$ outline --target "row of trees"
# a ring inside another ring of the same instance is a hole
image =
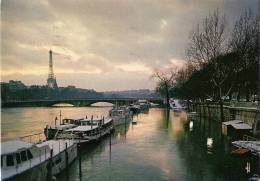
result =
[[[231,32],[228,32],[227,23],[224,16],[221,16],[217,9],[214,13],[210,14],[204,19],[202,24],[198,24],[196,28],[191,33],[189,46],[186,52],[188,58],[187,65],[180,70],[172,72],[168,75],[156,72],[154,76],[158,78],[157,90],[158,90],[167,97],[171,96],[178,97],[185,99],[199,100],[202,101],[209,98],[220,103],[222,113],[221,118],[223,118],[223,98],[236,96],[239,101],[241,95],[245,96],[248,101],[251,96],[257,94],[258,68],[259,37],[258,24],[259,17],[254,15],[252,11],[249,10],[245,11],[235,23]],[[166,86],[166,81],[169,84]]]

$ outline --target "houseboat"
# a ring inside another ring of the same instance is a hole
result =
[[[114,126],[118,126],[119,125],[124,124],[130,120],[132,116],[132,114],[129,108],[130,107],[122,106],[120,107],[116,107],[110,110],[109,113],[109,117],[113,119],[113,122]]]
[[[136,104],[140,106],[141,112],[145,112],[149,111],[150,104],[149,103],[147,100],[138,100]]]
[[[77,144],[72,140],[53,140],[43,141],[36,143],[32,143],[26,142],[22,140],[13,140],[11,141],[3,142],[1,152],[1,176],[2,180],[8,180],[17,181],[24,180],[28,181],[43,180],[50,180],[51,177],[58,174],[68,166],[77,156]]]
[[[66,118],[61,121],[61,124],[57,125],[56,124],[54,125],[56,126],[52,127],[48,125],[47,124],[45,128],[44,129],[44,133],[47,140],[53,139],[57,134],[69,129],[73,128],[78,126],[83,119],[84,121],[84,118]],[[56,119],[55,122],[56,123]]]
[[[106,135],[111,133],[114,129],[113,120],[112,118],[104,118],[104,117],[100,119],[93,119],[93,117],[90,119],[85,119],[80,121],[80,125],[76,127],[69,129],[63,131],[58,133],[55,138],[58,139],[72,139],[79,143],[83,144],[88,143],[99,140],[102,137]]]
[[[252,130],[252,126],[249,125],[240,120],[230,120],[232,121],[223,122],[222,125],[222,134],[227,135],[234,138],[242,139],[244,135],[250,135]]]
[[[130,111],[134,114],[137,114],[141,112],[141,108],[140,105],[133,104],[129,106]]]

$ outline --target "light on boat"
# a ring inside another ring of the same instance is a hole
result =
[[[193,121],[190,121],[189,126],[191,132],[193,129]]]

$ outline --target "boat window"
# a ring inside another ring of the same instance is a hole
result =
[[[7,167],[8,166],[13,166],[14,164],[14,162],[13,155],[7,155],[6,160]]]
[[[21,161],[20,154],[18,153],[16,153],[16,160],[18,164],[22,162]]]
[[[27,160],[26,151],[22,151],[21,154],[21,159],[22,161],[26,161]]]
[[[27,153],[28,159],[32,159],[33,157],[32,152],[31,154],[30,150],[27,150]]]
[[[1,154],[1,167],[3,167],[3,156]]]

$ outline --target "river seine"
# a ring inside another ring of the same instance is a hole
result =
[[[249,157],[234,157],[230,155],[230,144],[229,139],[221,134],[221,125],[215,121],[202,119],[194,121],[187,120],[186,112],[183,112],[179,115],[175,115],[173,112],[158,108],[151,108],[148,113],[143,113],[133,118],[138,121],[136,125],[128,124],[117,127],[113,135],[106,137],[94,145],[87,147],[81,151],[82,177],[79,177],[78,159],[74,161],[67,171],[62,172],[56,179],[60,180],[117,180],[156,181],[161,180],[192,181],[225,180],[229,181],[246,180],[259,170],[256,159]],[[59,123],[61,111],[61,118],[69,117],[102,116],[106,116],[111,107],[55,107],[51,108],[2,108],[1,137],[2,141],[13,139],[30,134],[42,132],[46,124],[54,126],[56,116]]]

